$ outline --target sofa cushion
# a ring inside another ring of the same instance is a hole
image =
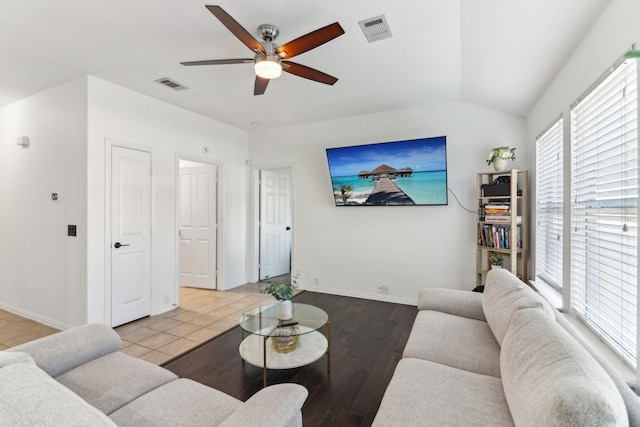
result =
[[[112,353],[91,361],[55,378],[61,383],[73,391],[92,405],[108,415],[136,398],[170,381],[177,379],[176,375],[165,369],[140,359],[129,356],[120,352]]]
[[[116,426],[106,416],[50,377],[33,363],[16,363],[0,369],[0,425],[5,426],[18,427],[22,426],[55,427],[64,426],[68,427],[81,426]]]
[[[500,347],[495,339],[487,322],[440,312],[427,310],[422,310],[417,315],[410,335],[403,353],[403,358],[415,358],[428,360],[472,372],[499,377],[500,373],[499,359],[500,355]]]
[[[90,324],[56,333],[9,349],[6,351],[17,351],[29,353],[39,367],[54,378],[70,370],[109,353],[116,352],[121,348],[121,340],[118,334],[111,328],[102,324]]]
[[[225,427],[238,427],[243,426],[252,427],[256,426],[265,427],[302,427],[302,414],[301,409],[308,395],[307,389],[301,385],[290,383],[274,385],[264,388],[252,396],[229,416],[220,426]]]
[[[555,318],[554,310],[543,297],[521,281],[506,269],[497,269],[488,271],[483,296],[483,308],[488,323],[497,341],[501,345],[510,323],[511,318],[516,311],[528,308],[537,308],[542,310],[552,318]]]
[[[0,351],[0,368],[6,367],[15,363],[26,363],[35,365],[35,363],[29,354],[24,352],[16,352]]]
[[[421,427],[426,425],[433,426],[490,426],[494,427],[514,425],[510,415],[500,379],[490,376],[482,375],[419,359],[406,358],[400,361],[382,399],[380,407],[372,425],[380,427],[384,426]]]
[[[485,321],[486,319],[483,311],[482,302],[482,293],[472,292],[454,289],[436,288],[424,288],[419,291],[417,302],[417,308],[420,310],[432,310]]]
[[[506,397],[513,417],[518,426],[580,426],[584,425],[605,426],[628,426],[628,419],[624,403],[613,382],[603,369],[581,345],[565,330],[541,310],[537,309],[518,310],[513,316],[510,327],[504,339],[501,354],[502,378]]]
[[[219,391],[188,379],[179,379],[165,384],[134,400],[108,416],[119,426],[146,427],[160,427],[164,426],[171,427],[183,425],[192,427],[203,426],[217,426],[242,405],[241,401]]]

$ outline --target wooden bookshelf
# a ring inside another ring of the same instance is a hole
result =
[[[477,248],[476,255],[476,285],[483,285],[485,280],[487,271],[491,268],[490,257],[491,253],[502,255],[504,267],[526,282],[527,277],[529,223],[528,188],[528,174],[526,170],[512,169],[500,172],[481,172],[477,174],[478,219],[476,225]],[[491,185],[499,176],[505,182],[498,185]]]

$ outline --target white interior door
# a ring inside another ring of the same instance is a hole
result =
[[[151,285],[150,279],[151,267],[150,253],[151,247],[151,219],[150,215],[151,185],[151,153],[113,146],[112,150],[111,181],[111,234],[112,326],[117,326],[150,315]]]
[[[217,195],[216,188],[217,166],[204,164],[198,167],[180,167],[180,230],[180,285],[185,286],[212,289],[216,289],[216,254],[217,224],[216,205]]]
[[[262,170],[260,182],[260,280],[270,277],[290,273],[291,249],[291,176],[289,170],[277,171]]]

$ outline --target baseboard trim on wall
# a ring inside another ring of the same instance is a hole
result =
[[[358,292],[345,291],[340,289],[319,287],[314,286],[312,287],[300,287],[300,290],[343,296],[386,302],[416,306],[417,304],[417,299],[410,299],[393,297],[387,294],[374,294]]]
[[[73,325],[70,325],[53,320],[30,312],[25,310],[20,309],[6,304],[0,303],[0,309],[7,311],[20,316],[37,322],[56,329],[63,330],[69,329],[73,327]]]

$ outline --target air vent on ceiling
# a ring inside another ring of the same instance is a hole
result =
[[[373,42],[393,37],[392,36],[388,24],[384,15],[364,20],[359,22],[359,24],[368,42]]]
[[[167,77],[166,77],[158,79],[154,81],[175,90],[183,90],[188,89],[187,87]]]

